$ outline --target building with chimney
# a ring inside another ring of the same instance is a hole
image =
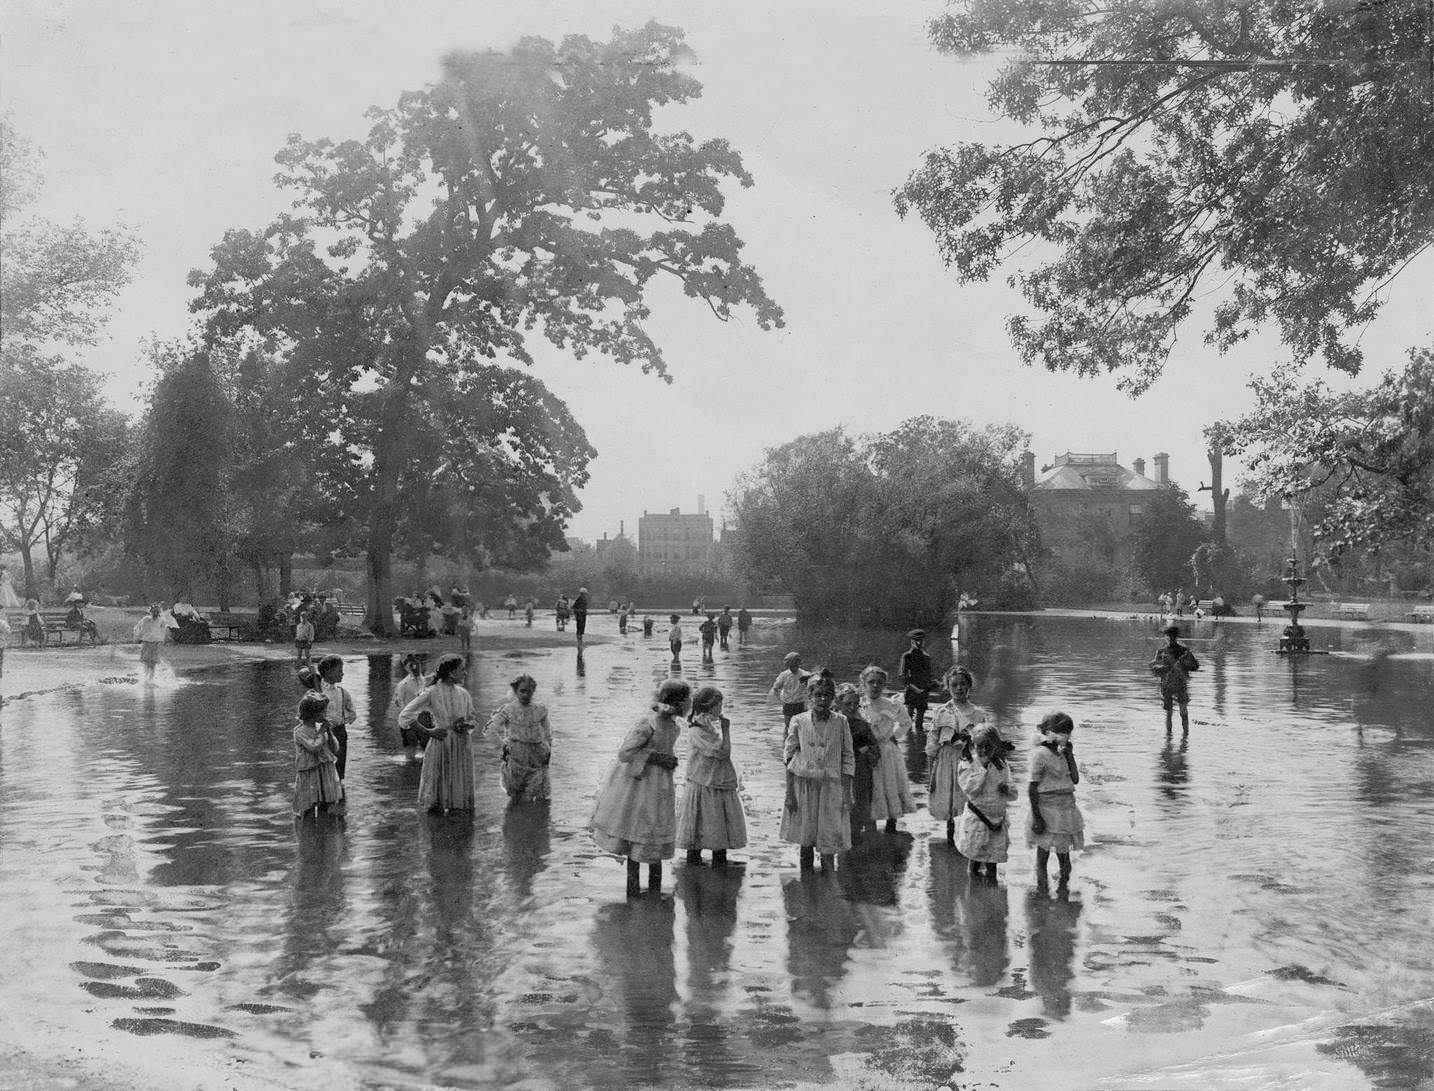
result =
[[[665,513],[644,512],[638,525],[638,570],[641,575],[701,575],[711,573],[716,567],[717,559],[713,520],[705,508],[705,496],[698,495],[698,512],[685,514],[675,507]]]
[[[1129,469],[1119,464],[1117,453],[1063,453],[1037,475],[1033,453],[1024,453],[1026,485],[1045,545],[1065,563],[1110,565],[1116,572],[1125,573],[1130,562],[1132,533],[1144,513],[1151,494],[1169,484],[1169,455],[1163,452],[1153,455],[1153,476],[1145,476],[1146,462],[1138,457]]]

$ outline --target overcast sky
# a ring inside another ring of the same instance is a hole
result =
[[[132,409],[146,379],[142,340],[182,336],[191,322],[185,278],[228,227],[261,227],[287,204],[273,185],[274,155],[289,133],[340,138],[364,133],[363,110],[435,79],[439,57],[453,48],[505,48],[522,34],[607,36],[614,25],[635,26],[654,16],[686,30],[705,95],[664,120],[699,137],[724,136],[742,153],[757,185],[733,192],[727,211],[771,294],[786,310],[787,329],[763,334],[746,314],[726,326],[676,291],[657,299],[652,328],[670,366],[672,385],[594,356],[576,362],[536,344],[539,374],[570,405],[600,453],[570,533],[594,539],[649,510],[694,510],[700,493],[715,513],[736,475],[759,460],[764,449],[840,423],[855,431],[882,431],[921,411],[988,423],[1013,421],[1031,433],[1039,465],[1063,451],[1117,451],[1123,464],[1167,450],[1173,476],[1191,491],[1208,476],[1200,430],[1211,420],[1246,405],[1245,378],[1283,355],[1272,337],[1256,338],[1224,359],[1205,349],[1192,326],[1165,377],[1139,401],[1119,393],[1113,379],[1079,380],[1021,366],[1004,333],[1004,317],[1023,308],[1005,282],[961,287],[943,267],[924,227],[897,220],[889,197],[929,147],[1009,136],[984,105],[990,63],[941,58],[926,43],[923,26],[941,5],[920,0],[700,4],[677,0],[585,0],[576,3],[255,0],[235,5],[178,0],[7,0],[0,40],[0,89],[17,128],[45,151],[44,213],[127,225],[143,240],[144,256],[90,365],[109,374],[114,398]],[[1372,371],[1396,364],[1409,344],[1428,341],[1427,276],[1407,275],[1394,287],[1386,314],[1363,338]]]

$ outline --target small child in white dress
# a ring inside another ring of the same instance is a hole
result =
[[[728,849],[742,849],[747,843],[746,823],[738,790],[738,775],[731,758],[731,722],[722,714],[724,698],[720,689],[708,686],[698,690],[694,696],[689,721],[689,752],[684,793],[677,821],[677,848],[685,851],[688,864],[701,864],[703,849],[711,850],[713,867],[726,866]]]

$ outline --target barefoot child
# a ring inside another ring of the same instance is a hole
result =
[[[971,758],[961,761],[958,771],[959,786],[965,798],[965,809],[958,821],[955,841],[956,849],[969,859],[972,876],[979,875],[983,868],[991,882],[997,878],[997,865],[1007,861],[1009,842],[1007,804],[1019,794],[1012,782],[1006,755],[1009,748],[993,725],[984,724],[977,728],[973,736]]]
[[[669,679],[662,684],[649,714],[628,732],[618,752],[617,760],[598,793],[590,825],[595,842],[601,850],[627,857],[627,894],[631,897],[640,895],[639,864],[648,863],[648,891],[660,893],[662,878],[662,861],[675,855],[676,826],[673,771],[677,765],[675,745],[680,729],[677,718],[689,714],[692,688],[684,681]]]
[[[943,682],[951,696],[950,701],[936,710],[926,744],[926,753],[931,762],[929,778],[929,811],[932,818],[945,821],[947,842],[954,842],[956,821],[964,810],[965,801],[956,775],[962,757],[968,757],[972,730],[989,719],[986,714],[968,700],[974,678],[966,668],[958,665],[948,671]]]
[[[801,669],[801,655],[793,651],[784,656],[784,669],[776,678],[768,694],[768,701],[780,704],[784,721],[784,735],[789,732],[792,719],[806,710],[807,687],[810,675]]]
[[[342,796],[336,770],[338,746],[324,718],[329,699],[316,692],[308,692],[301,699],[298,708],[299,723],[294,729],[296,776],[294,788],[293,813],[302,817],[312,810],[316,814],[339,802]]]
[[[427,741],[419,787],[419,804],[430,811],[473,810],[475,805],[475,778],[470,736],[475,723],[472,697],[463,685],[466,678],[466,663],[462,656],[449,652],[438,660],[432,684],[427,686],[404,708],[399,717],[399,728],[415,728]]]
[[[850,815],[852,839],[854,846],[871,822],[871,806],[875,768],[880,762],[880,748],[870,726],[860,715],[861,690],[854,683],[844,683],[838,686],[834,708],[847,719],[852,742],[854,761],[853,803]]]
[[[521,673],[509,682],[513,698],[496,709],[484,732],[497,728],[502,746],[502,757],[500,779],[505,790],[513,802],[534,802],[550,798],[549,764],[551,757],[552,734],[546,707],[533,702],[537,684],[530,674]]]
[[[886,833],[896,833],[898,817],[916,810],[901,755],[899,744],[912,726],[905,707],[885,696],[888,674],[881,666],[869,665],[859,676],[865,691],[861,704],[862,716],[869,723],[880,748],[881,759],[874,774],[872,805],[872,822],[884,822]]]
[[[727,850],[744,848],[747,843],[746,823],[738,790],[738,778],[731,756],[730,720],[722,714],[724,698],[720,689],[708,686],[698,690],[693,699],[689,727],[689,758],[686,771],[686,784],[677,823],[677,847],[685,851],[688,864],[701,864],[703,849],[711,850],[714,868],[727,864]]]
[[[310,662],[311,650],[315,635],[315,628],[308,611],[300,612],[295,628],[295,634],[296,662],[298,666],[308,666]]]
[[[1074,801],[1074,788],[1080,781],[1071,741],[1074,723],[1067,714],[1058,712],[1045,716],[1038,728],[1039,735],[1030,762],[1028,791],[1030,802],[1030,812],[1027,825],[1027,843],[1036,849],[1037,882],[1042,886],[1046,884],[1049,856],[1052,850],[1057,854],[1061,886],[1068,884],[1071,868],[1070,851],[1084,848],[1083,818]]]
[[[669,627],[668,638],[673,662],[679,662],[683,643],[683,636],[679,614],[669,614]]]
[[[782,840],[800,845],[799,862],[803,870],[812,868],[814,853],[820,854],[823,871],[831,871],[836,853],[851,848],[850,812],[855,767],[850,730],[845,717],[833,710],[836,688],[829,674],[823,672],[813,675],[808,692],[811,709],[794,717],[784,743],[784,763],[786,767],[786,797],[779,830]]]
[[[404,708],[421,693],[426,683],[422,673],[423,657],[417,654],[410,654],[403,657],[400,664],[401,676],[394,689],[392,704],[396,713],[401,714]],[[424,741],[416,729],[400,727],[401,740],[408,761],[412,762],[418,760],[418,752]]]
[[[1158,648],[1149,666],[1151,671],[1159,680],[1164,711],[1166,732],[1171,733],[1173,705],[1178,704],[1183,733],[1188,733],[1189,727],[1188,705],[1189,701],[1188,684],[1189,674],[1199,670],[1199,664],[1190,649],[1179,642],[1180,627],[1173,621],[1164,626],[1163,631],[1167,638],[1167,643]]]

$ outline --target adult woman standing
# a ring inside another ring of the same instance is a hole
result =
[[[861,701],[862,718],[868,722],[880,748],[881,757],[874,772],[871,817],[873,822],[884,822],[886,833],[896,833],[898,817],[916,810],[904,770],[899,744],[910,729],[910,720],[904,707],[885,696],[888,674],[881,666],[871,665],[861,672],[860,679],[866,692]]]
[[[399,727],[415,729],[427,741],[419,787],[419,805],[435,811],[472,810],[475,804],[475,777],[470,735],[475,725],[472,697],[462,685],[466,679],[466,662],[461,656],[449,653],[439,659],[432,684],[425,687],[401,712],[398,719]]]

